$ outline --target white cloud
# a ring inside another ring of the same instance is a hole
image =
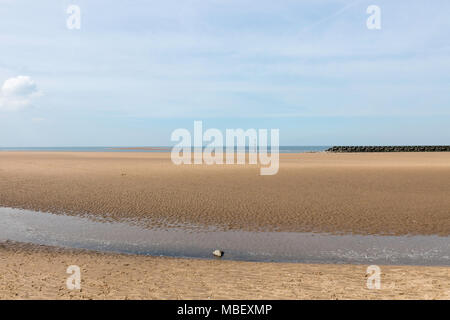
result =
[[[28,76],[18,76],[6,80],[0,89],[0,111],[15,111],[23,109],[29,107],[31,104],[33,99],[41,94],[38,90],[36,83]]]

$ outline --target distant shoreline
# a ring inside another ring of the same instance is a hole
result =
[[[115,150],[146,150],[151,151],[149,150],[156,151],[170,151],[170,148],[168,147],[111,147],[106,149]]]
[[[279,153],[315,153],[319,152],[342,153],[359,153],[382,152],[450,152],[450,145],[419,145],[413,146],[409,145],[389,146],[390,145],[382,146],[373,145],[363,146],[349,146],[279,146]],[[169,152],[172,150],[172,146],[139,146],[135,147],[131,146],[108,146],[86,147],[73,147],[70,146],[66,147],[0,147],[0,151],[32,151],[77,152]],[[245,147],[245,152],[248,152],[248,147]]]
[[[155,153],[162,152],[171,152],[173,146],[140,146],[136,147],[132,146],[107,146],[85,147],[75,147],[70,146],[66,147],[0,147],[0,151],[30,151],[53,152],[151,152]],[[323,152],[331,146],[279,146],[279,153],[300,153]],[[236,152],[244,149],[235,148]],[[248,152],[248,145],[245,149],[245,152]]]

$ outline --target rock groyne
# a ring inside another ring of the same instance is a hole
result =
[[[335,146],[325,150],[328,152],[353,153],[362,152],[450,152],[450,146]]]

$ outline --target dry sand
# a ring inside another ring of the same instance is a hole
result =
[[[0,205],[53,212],[84,213],[122,218],[153,218],[157,221],[178,224],[212,225],[227,229],[335,232],[350,232],[362,234],[436,234],[446,236],[450,235],[450,153],[399,153],[343,154],[318,153],[304,154],[282,154],[279,173],[273,176],[260,176],[257,166],[243,165],[219,166],[173,165],[169,153],[105,153],[51,152],[0,152]]]
[[[366,266],[348,265],[323,265],[241,262],[213,260],[199,260],[164,258],[127,255],[105,254],[8,243],[0,243],[0,299],[450,299],[450,268],[441,267],[381,266],[381,290],[367,290]],[[69,265],[78,265],[81,270],[81,290],[68,290],[66,286],[66,270]]]

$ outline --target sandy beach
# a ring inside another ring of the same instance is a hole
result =
[[[243,165],[222,166],[192,165],[174,166],[168,153],[1,152],[0,157],[0,206],[73,214],[87,213],[116,219],[131,218],[152,224],[213,226],[227,230],[232,229],[247,230],[373,234],[393,234],[397,235],[416,234],[449,236],[450,232],[450,153],[338,154],[322,153],[280,154],[280,172],[273,176],[260,176],[257,166]]]
[[[323,232],[338,234],[427,235],[450,236],[450,153],[340,154],[320,153],[280,154],[280,172],[274,176],[260,176],[258,167],[249,165],[219,166],[174,166],[168,153],[0,152],[0,206],[74,215],[88,214],[114,220],[130,219],[143,226],[166,228],[173,226],[212,226],[225,230]],[[167,258],[94,252],[7,242],[1,242],[0,247],[0,298],[34,299],[126,299],[429,299],[450,299],[450,267],[382,266],[382,290],[369,290],[366,286],[366,265],[277,263]],[[70,265],[79,265],[82,270],[82,291],[68,291],[65,285],[66,269]]]
[[[263,299],[450,299],[450,129],[449,58],[450,1],[358,1],[131,1],[61,1],[0,1],[0,300],[18,299],[178,299],[182,301],[144,303],[150,317],[158,310],[170,318],[256,317],[281,318],[280,314],[305,315],[305,308],[344,313],[340,306],[322,308],[315,302],[291,301],[278,308]],[[82,290],[66,288],[69,267],[81,268]],[[234,299],[226,302],[187,301],[191,299]],[[372,278],[382,288],[367,288]],[[100,308],[115,313],[117,302],[113,308]],[[245,299],[258,300],[246,305]]]
[[[450,269],[443,267],[392,266],[381,266],[381,290],[367,289],[366,265],[341,265],[237,262],[232,261],[180,259],[126,255],[104,254],[75,250],[64,250],[55,248],[9,243],[0,243],[0,299],[450,299]],[[81,270],[81,290],[67,290],[66,285],[67,274],[66,270],[69,265],[78,265]]]

